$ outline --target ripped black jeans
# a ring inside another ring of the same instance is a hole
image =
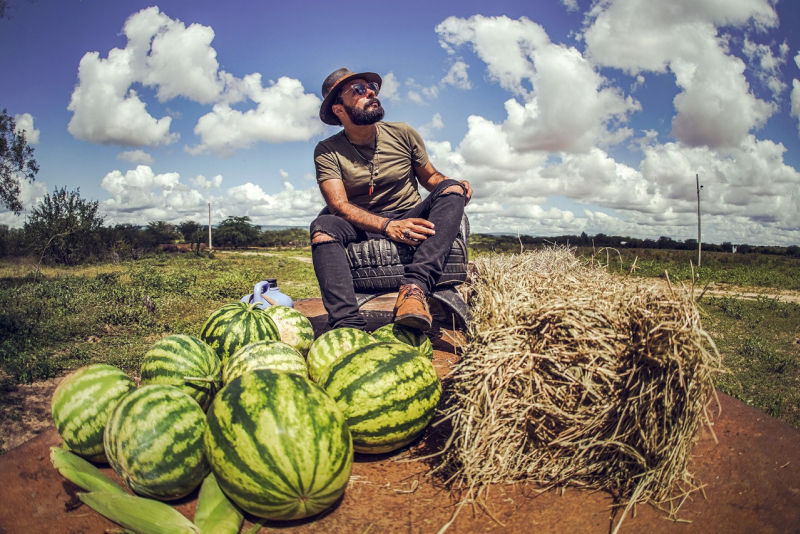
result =
[[[330,241],[312,243],[313,264],[321,292],[323,304],[328,314],[328,329],[350,327],[363,330],[367,327],[364,318],[360,315],[345,248],[349,243],[384,238],[380,235],[357,228],[339,216],[330,214],[326,208],[310,225],[311,240],[318,232],[334,238]],[[401,283],[418,285],[428,295],[441,275],[445,258],[457,236],[464,212],[465,197],[463,192],[443,193],[446,188],[461,185],[457,180],[447,179],[438,184],[434,191],[414,208],[406,211],[385,212],[378,215],[396,220],[411,218],[425,218],[434,224],[435,235],[429,237],[417,246],[411,264],[406,265]]]

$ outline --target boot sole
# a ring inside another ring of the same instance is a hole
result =
[[[432,324],[431,320],[424,316],[413,314],[410,314],[399,317],[395,317],[393,323],[420,330],[427,330],[431,328]]]

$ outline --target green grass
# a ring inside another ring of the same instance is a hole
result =
[[[800,429],[800,305],[763,297],[755,300],[739,299],[731,297],[715,297],[701,300],[701,306],[705,314],[704,326],[712,336],[723,358],[723,364],[727,372],[720,377],[717,385],[720,390]]]
[[[292,259],[288,251],[272,256],[251,256],[235,254],[219,254],[213,259],[187,254],[163,254],[135,262],[68,268],[48,269],[39,274],[10,262],[0,262],[0,366],[15,382],[24,383],[56,376],[60,373],[92,362],[107,362],[131,373],[138,373],[141,358],[153,342],[170,333],[198,334],[209,313],[223,304],[236,301],[253,290],[254,283],[269,277],[278,278],[281,290],[295,299],[317,297],[319,291],[311,264]]]

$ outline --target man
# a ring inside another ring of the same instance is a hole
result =
[[[345,247],[350,243],[380,236],[416,247],[412,263],[406,266],[394,312],[396,323],[419,329],[429,329],[432,321],[427,304],[427,296],[441,275],[444,260],[458,232],[465,205],[471,197],[472,190],[467,182],[449,179],[437,171],[430,162],[420,135],[407,124],[383,122],[384,111],[377,97],[382,83],[381,76],[371,72],[355,73],[343,67],[329,75],[322,85],[323,102],[320,109],[320,118],[326,124],[344,126],[342,131],[317,144],[314,154],[317,181],[327,206],[311,226],[313,264],[321,290],[323,303],[329,315],[328,328],[352,327],[364,330],[367,325],[359,313]],[[431,192],[424,202],[417,190],[417,183]]]

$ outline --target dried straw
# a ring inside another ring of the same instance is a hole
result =
[[[687,291],[665,289],[610,274],[599,264],[578,259],[571,249],[559,246],[522,254],[482,256],[475,260],[476,275],[470,284],[472,320],[462,358],[450,375],[452,386],[442,421],[451,420],[454,430],[436,468],[457,488],[467,489],[468,499],[478,503],[489,484],[531,480],[552,487],[572,485],[609,490],[619,504],[626,506],[617,528],[630,508],[639,502],[672,503],[697,487],[687,469],[688,458],[698,427],[707,420],[706,407],[714,391],[713,378],[720,368],[719,354],[702,327],[695,303]]]

